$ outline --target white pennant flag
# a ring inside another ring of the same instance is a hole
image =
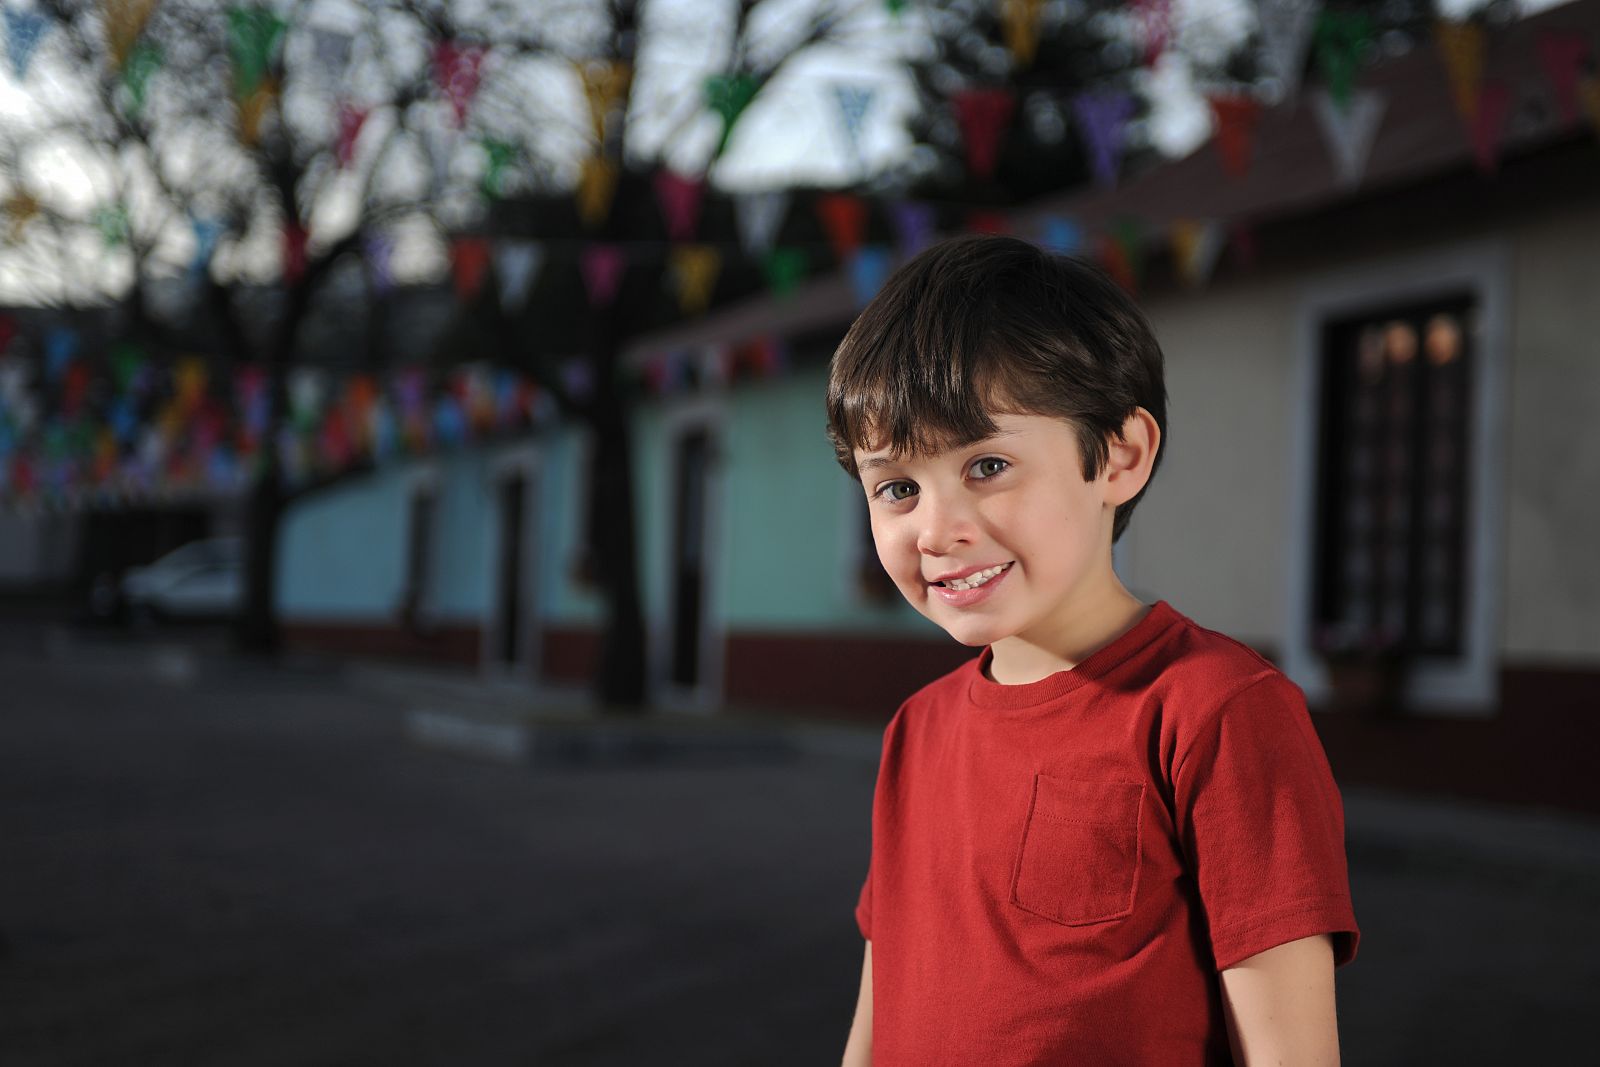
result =
[[[1360,89],[1353,91],[1347,107],[1341,108],[1326,89],[1319,89],[1314,96],[1313,105],[1337,168],[1341,183],[1347,187],[1355,187],[1362,181],[1376,136],[1386,109],[1386,98],[1380,91]]]
[[[502,306],[508,311],[517,312],[525,306],[533,281],[542,266],[545,253],[544,247],[540,242],[507,240],[498,242],[495,253],[495,266]]]
[[[735,199],[736,218],[742,244],[747,254],[757,258],[771,250],[789,206],[789,192],[779,190],[738,195]]]
[[[434,183],[433,189],[436,194],[444,191],[448,184],[456,145],[455,131],[434,126],[427,129],[424,135],[422,147],[430,165]]]
[[[1320,6],[1317,0],[1261,0],[1258,6],[1258,20],[1262,43],[1262,62],[1266,72],[1275,77],[1282,87],[1281,101],[1293,100],[1298,91],[1307,49]]]
[[[313,27],[312,36],[317,75],[324,83],[335,84],[342,80],[348,68],[352,52],[353,36],[347,32],[321,27]]]

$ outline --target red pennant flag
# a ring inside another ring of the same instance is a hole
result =
[[[993,176],[998,160],[998,151],[1001,137],[1010,120],[1016,99],[1010,90],[1001,88],[981,88],[961,91],[954,96],[957,115],[963,134],[969,170],[982,181]]]
[[[1137,279],[1131,259],[1123,244],[1110,234],[1101,234],[1098,240],[1099,259],[1108,274],[1130,295],[1137,295]]]
[[[486,51],[481,45],[459,44],[454,41],[440,41],[434,49],[434,71],[436,82],[451,104],[458,127],[464,125],[466,114],[476,94],[479,85],[481,64]]]
[[[304,274],[307,264],[306,246],[307,242],[307,231],[295,221],[285,225],[282,238],[282,265],[284,281],[289,285],[296,284]]]
[[[1153,66],[1165,49],[1169,40],[1171,23],[1170,0],[1134,0],[1134,8],[1143,32],[1145,47],[1144,66]]]
[[[980,234],[1006,234],[1010,232],[1010,224],[1007,216],[1000,212],[981,210],[973,210],[966,217],[966,230],[971,233]]]
[[[356,140],[369,113],[369,109],[356,107],[346,102],[340,105],[338,118],[339,122],[339,132],[335,152],[337,166],[342,169],[349,166],[353,159]]]
[[[625,251],[615,245],[597,244],[588,247],[583,254],[580,265],[592,308],[607,308],[615,299],[626,264]]]
[[[1543,68],[1554,89],[1560,113],[1566,123],[1576,122],[1580,116],[1579,87],[1583,64],[1592,51],[1588,37],[1580,31],[1562,30],[1547,30],[1539,34],[1537,46]]]
[[[668,233],[672,240],[679,241],[692,240],[697,227],[704,186],[702,179],[684,177],[665,168],[656,172],[654,180],[656,194],[667,224]]]
[[[848,258],[862,243],[867,214],[867,205],[863,200],[850,194],[839,193],[822,196],[817,201],[816,210],[827,232],[835,254],[842,260]]]
[[[1502,131],[1510,108],[1511,94],[1509,87],[1502,82],[1484,82],[1481,88],[1477,110],[1472,125],[1472,134],[1475,159],[1480,169],[1490,174],[1497,168]]]
[[[1240,95],[1212,95],[1209,100],[1218,125],[1217,144],[1225,168],[1232,177],[1242,178],[1248,175],[1253,147],[1255,125],[1259,119],[1260,103],[1253,98]]]
[[[466,302],[476,295],[482,284],[492,254],[490,241],[484,237],[458,237],[452,242],[451,251],[452,268],[456,295],[460,301]]]

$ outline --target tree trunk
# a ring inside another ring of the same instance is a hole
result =
[[[245,533],[245,601],[236,622],[235,634],[236,648],[247,653],[272,656],[281,648],[281,635],[276,612],[275,591],[277,534],[283,508],[283,495],[276,462],[269,461],[253,484],[249,495]],[[275,443],[263,443],[263,448],[275,447]]]
[[[596,689],[604,709],[637,714],[644,709],[646,693],[646,643],[640,598],[636,542],[631,429],[624,399],[616,384],[617,343],[615,331],[603,325],[595,331],[597,345],[593,360],[594,378],[590,427],[593,437],[588,529],[591,557],[605,599],[606,611]]]

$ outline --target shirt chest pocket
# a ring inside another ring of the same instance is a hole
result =
[[[1144,786],[1138,783],[1078,781],[1041,774],[1035,776],[1033,794],[1012,882],[1012,903],[1026,911],[1068,926],[1095,924],[1125,917],[1132,911],[1140,869],[1140,818]]]

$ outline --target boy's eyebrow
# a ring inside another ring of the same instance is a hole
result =
[[[881,454],[862,459],[857,465],[857,471],[863,474],[867,472],[897,465],[898,461],[890,456]],[[1000,430],[993,434],[971,441],[951,446],[950,450],[959,449],[968,449],[1016,436],[1016,432],[1012,430]]]

